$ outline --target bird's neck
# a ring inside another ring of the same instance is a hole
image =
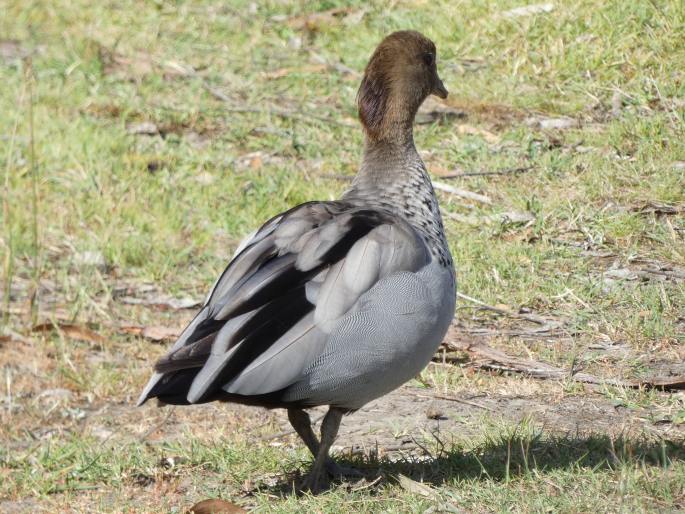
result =
[[[411,129],[403,139],[377,141],[367,137],[361,166],[349,190],[344,193],[343,200],[392,212],[403,218],[421,234],[433,254],[444,266],[451,266],[451,259],[448,249],[438,203],[429,177],[424,164],[414,145]]]
[[[362,160],[359,170],[353,182],[353,186],[364,187],[383,188],[399,182],[410,180],[413,175],[425,173],[425,168],[414,144],[412,128],[402,130],[398,127],[396,136],[379,139],[372,138],[366,135],[365,144]]]

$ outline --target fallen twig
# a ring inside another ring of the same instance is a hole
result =
[[[475,172],[462,172],[451,174],[441,176],[442,179],[453,179],[467,177],[483,176],[500,175],[510,175],[523,173],[531,170],[535,167],[531,166],[523,167],[510,168],[498,170]]]
[[[546,325],[555,324],[558,326],[559,322],[547,319],[533,314],[516,312],[512,310],[505,308],[492,306],[485,303],[480,300],[458,292],[457,297],[479,305],[482,309],[487,310],[512,317],[522,319],[533,322],[540,325]]]
[[[547,363],[511,356],[484,343],[459,340],[452,330],[448,333],[448,338],[442,343],[451,349],[465,351],[476,357],[471,363],[483,369],[519,373],[524,374],[532,378],[543,379],[569,379],[575,382],[597,385],[607,385],[637,389],[642,388],[668,390],[685,389],[685,376],[663,377],[654,377],[636,380],[603,379],[587,373],[570,371],[559,368]]]
[[[461,223],[478,226],[488,225],[492,223],[499,223],[516,225],[527,224],[532,224],[536,218],[532,213],[526,212],[510,211],[492,215],[483,216],[463,215],[442,210],[443,216]]]
[[[435,189],[463,198],[481,203],[488,205],[492,205],[493,203],[491,199],[487,196],[454,187],[448,184],[443,183],[438,181],[433,181],[433,185]]]
[[[438,399],[460,403],[481,409],[491,411],[495,410],[491,408],[476,402],[474,402],[456,397],[436,394],[437,395],[428,395],[416,394],[415,396],[422,398],[431,399]]]

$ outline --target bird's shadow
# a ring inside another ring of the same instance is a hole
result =
[[[533,473],[542,474],[557,470],[613,470],[627,464],[638,463],[647,466],[665,467],[676,461],[685,461],[685,442],[681,440],[656,440],[645,438],[616,437],[604,434],[543,436],[542,431],[534,434],[522,435],[514,433],[507,437],[494,438],[472,447],[443,442],[439,438],[431,444],[420,445],[422,455],[415,452],[402,452],[379,458],[375,453],[336,455],[338,464],[358,470],[362,476],[332,479],[327,488],[344,486],[351,490],[372,489],[384,484],[397,482],[400,475],[433,486],[438,486],[462,479],[473,479],[503,481]],[[299,469],[286,471],[276,483],[259,486],[252,491],[283,497],[297,494],[308,469],[305,463]]]

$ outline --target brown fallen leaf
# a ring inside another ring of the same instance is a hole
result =
[[[246,513],[247,511],[232,503],[221,499],[208,499],[199,502],[192,506],[185,514],[233,514]]]
[[[32,327],[31,331],[35,333],[46,333],[56,330],[62,333],[71,339],[79,340],[103,345],[106,340],[104,337],[93,331],[85,327],[74,324],[66,323],[61,323],[45,322]]]
[[[163,342],[174,341],[182,333],[182,328],[178,327],[160,326],[157,325],[147,326],[126,325],[128,326],[121,326],[118,330],[122,333],[137,335],[154,342]]]

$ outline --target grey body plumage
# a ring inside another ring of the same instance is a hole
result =
[[[331,472],[336,466],[327,456],[343,413],[352,411],[408,381],[427,364],[443,338],[455,311],[456,280],[437,202],[429,177],[413,143],[412,124],[416,110],[427,94],[447,95],[435,71],[434,44],[416,32],[400,32],[387,37],[377,50],[367,68],[358,99],[362,121],[366,131],[366,146],[362,165],[350,189],[337,201],[305,203],[271,219],[246,241],[216,283],[201,310],[166,355],[155,365],[155,372],[140,397],[139,404],[154,396],[167,403],[188,404],[219,400],[288,409],[291,422],[316,458],[307,486],[315,489],[324,466]],[[323,404],[331,407],[322,427],[321,444],[313,436],[304,408]],[[396,72],[401,79],[414,68],[394,66],[403,62],[424,71],[416,85],[392,86],[400,81],[383,78]],[[426,53],[433,52],[432,64],[428,64]]]

